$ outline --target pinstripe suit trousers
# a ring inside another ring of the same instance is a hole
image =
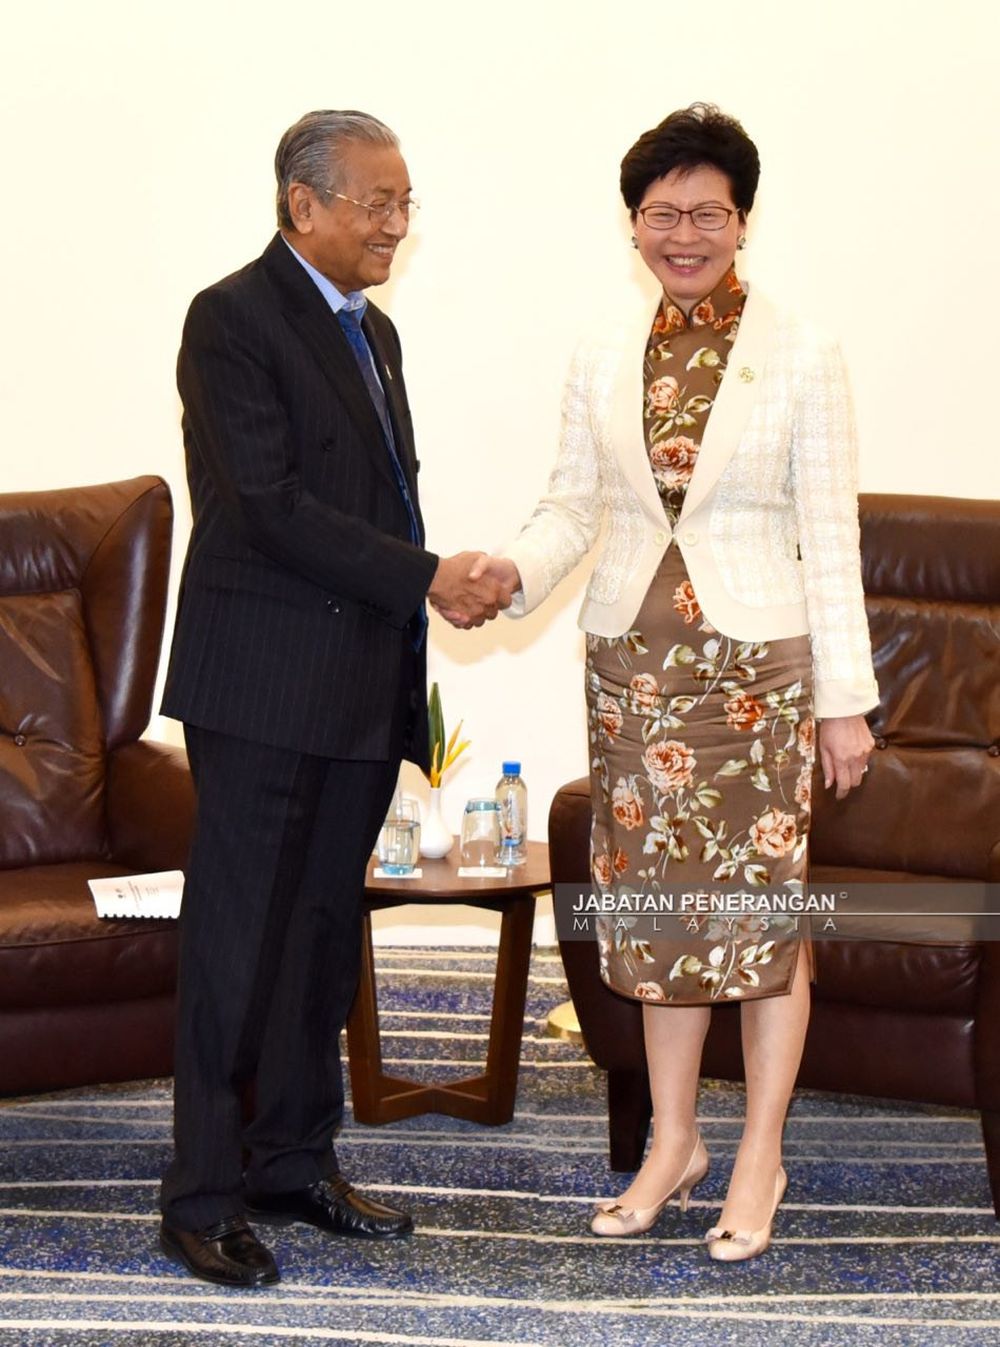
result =
[[[344,1098],[338,1038],[353,999],[359,971],[361,903],[366,865],[394,788],[400,762],[332,759],[269,746],[189,725],[184,728],[199,804],[181,917],[181,953],[175,1079],[175,1158],[164,1179],[160,1205],[169,1223],[195,1231],[240,1211],[244,1147],[249,1157],[245,1181],[252,1189],[278,1192],[301,1188],[338,1171],[332,1138],[342,1116]],[[240,1100],[255,1080],[254,1118],[244,1127]]]

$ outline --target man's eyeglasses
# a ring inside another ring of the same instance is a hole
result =
[[[655,203],[636,211],[646,226],[654,230],[667,230],[676,227],[683,216],[689,216],[697,229],[705,231],[716,231],[724,228],[736,211],[718,206],[702,206],[689,210],[682,210],[663,204]]]
[[[363,202],[339,192],[325,190],[324,194],[329,197],[344,200],[368,212],[369,220],[372,225],[381,225],[389,221],[398,209],[404,221],[408,221],[412,213],[419,209],[419,203],[413,196],[400,200],[392,200],[382,203]]]

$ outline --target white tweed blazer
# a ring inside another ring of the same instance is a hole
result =
[[[643,419],[643,357],[656,304],[648,302],[577,349],[564,392],[559,454],[550,481],[528,524],[506,551],[520,571],[522,586],[507,614],[516,618],[534,609],[593,546],[607,517],[603,547],[589,582],[578,624],[586,631],[610,638],[629,631],[665,551],[672,541],[681,548],[702,613],[720,632],[735,639],[760,641],[808,634],[812,642],[815,714],[828,718],[865,712],[878,703],[861,581],[856,476],[856,440],[850,395],[838,346],[814,328],[776,309],[754,288],[747,299],[725,375],[715,398],[676,530],[669,527],[648,460]]]

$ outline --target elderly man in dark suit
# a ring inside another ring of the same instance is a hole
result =
[[[396,136],[379,121],[355,111],[309,113],[284,134],[276,156],[279,232],[259,259],[196,296],[186,320],[178,369],[193,523],[162,710],[183,721],[199,804],[183,905],[175,1095],[175,1156],[162,1186],[161,1247],[197,1277],[235,1287],[272,1283],[280,1276],[271,1254],[246,1221],[307,1222],[331,1234],[385,1239],[410,1232],[410,1216],[357,1194],[339,1171],[332,1140],[344,1107],[338,1039],[355,990],[360,956],[360,911],[365,869],[403,757],[427,765],[425,597],[462,626],[490,619],[511,597],[494,578],[470,579],[477,552],[441,559],[426,549],[416,490],[417,462],[395,328],[360,292],[385,281],[416,204]],[[253,1120],[244,1126],[240,1103],[253,1082]]]

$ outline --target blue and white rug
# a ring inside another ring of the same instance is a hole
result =
[[[385,1127],[346,1126],[337,1147],[346,1171],[359,1186],[411,1207],[419,1227],[411,1240],[384,1245],[332,1240],[301,1226],[267,1232],[284,1276],[279,1286],[248,1293],[214,1288],[178,1274],[156,1248],[156,1188],[169,1151],[169,1082],[152,1082],[0,1102],[0,1347],[172,1347],[183,1345],[400,1344],[410,1347],[576,1344],[839,1347],[982,1347],[1000,1343],[1000,1228],[992,1216],[978,1118],[966,1112],[802,1093],[793,1106],[784,1148],[790,1183],[767,1255],[746,1264],[720,1265],[708,1260],[701,1239],[720,1206],[740,1127],[741,1089],[706,1083],[698,1110],[714,1167],[684,1216],[672,1205],[648,1237],[597,1241],[586,1229],[591,1202],[625,1186],[608,1172],[603,1077],[577,1047],[544,1035],[545,1015],[567,995],[557,954],[541,951],[533,959],[516,1120],[504,1128],[486,1128],[432,1115]],[[493,962],[490,951],[377,950],[386,1066],[462,1076],[485,1057]]]

